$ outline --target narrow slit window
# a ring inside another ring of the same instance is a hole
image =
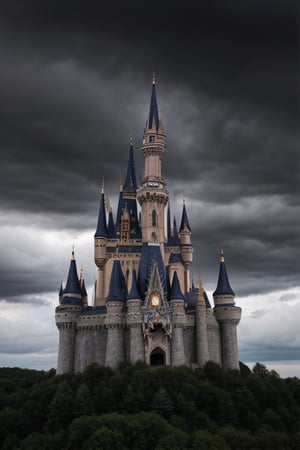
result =
[[[156,226],[157,224],[157,219],[156,210],[153,210],[152,213],[152,226]]]

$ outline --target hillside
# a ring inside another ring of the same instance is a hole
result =
[[[82,374],[56,376],[54,369],[48,372],[13,368],[0,368],[0,448],[4,450],[24,449],[37,450],[85,449],[137,449],[201,449],[256,449],[300,449],[300,380],[296,378],[281,379],[276,373],[257,363],[252,371],[241,363],[241,373],[234,371],[224,372],[217,364],[209,363],[202,369],[193,370],[186,367],[172,368],[163,367],[153,369],[139,363],[133,366],[124,364],[117,370],[90,365]]]

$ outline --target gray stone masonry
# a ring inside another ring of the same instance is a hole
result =
[[[208,342],[207,329],[206,310],[206,306],[204,301],[198,301],[196,308],[196,331],[197,353],[197,362],[199,367],[203,367],[209,359]]]
[[[106,317],[107,337],[106,353],[105,362],[105,366],[113,368],[117,368],[118,364],[125,361],[125,344],[124,340],[125,328],[123,308],[124,306],[124,301],[112,300],[107,302],[107,313]]]
[[[240,320],[241,314],[241,308],[233,306],[235,307],[220,308],[216,308],[215,313],[216,318],[220,325],[221,329],[222,360],[222,367],[225,369],[234,369],[239,370],[239,362],[237,342],[237,326]]]
[[[171,300],[170,305],[172,313],[172,324],[171,347],[171,362],[172,366],[178,366],[186,364],[185,352],[184,347],[184,335],[183,328],[186,322],[185,317],[184,300]]]

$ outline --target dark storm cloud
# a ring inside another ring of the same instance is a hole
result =
[[[104,174],[106,190],[113,199],[117,195],[120,175],[125,176],[129,133],[133,132],[136,152],[137,174],[142,170],[142,158],[138,151],[149,106],[152,68],[156,67],[159,110],[167,133],[168,149],[164,163],[164,170],[171,195],[187,197],[195,245],[201,255],[195,257],[195,278],[201,271],[211,287],[217,278],[219,248],[225,247],[233,283],[241,294],[267,291],[298,283],[295,261],[299,260],[298,211],[299,160],[297,150],[298,136],[297,45],[297,16],[292,2],[252,2],[246,5],[234,1],[205,4],[198,8],[143,8],[114,11],[87,3],[84,9],[76,3],[60,2],[58,9],[55,2],[31,2],[13,2],[1,7],[0,82],[0,135],[1,157],[0,200],[4,215],[14,218],[14,225],[23,224],[25,215],[32,215],[45,228],[69,229],[70,233],[96,227],[99,186]],[[45,267],[29,261],[26,270],[20,266],[13,295],[57,287],[57,272],[50,276]],[[3,269],[5,280],[2,285],[6,296],[12,291],[13,276]],[[31,269],[41,274],[37,279],[30,279]]]

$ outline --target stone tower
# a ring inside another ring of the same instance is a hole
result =
[[[162,163],[166,152],[166,137],[159,114],[156,92],[156,83],[153,77],[149,113],[145,128],[141,148],[144,159],[144,171],[139,186],[136,179],[133,142],[130,138],[128,162],[126,176],[120,187],[118,203],[115,217],[109,203],[107,193],[101,188],[98,217],[94,239],[94,259],[97,269],[93,304],[89,305],[82,270],[78,278],[75,258],[73,250],[65,287],[60,289],[59,304],[56,309],[56,322],[59,332],[59,343],[57,373],[81,372],[91,363],[115,368],[123,361],[134,363],[141,360],[150,366],[161,365],[201,367],[208,361],[213,361],[228,369],[239,369],[237,337],[236,328],[241,316],[241,309],[235,306],[234,294],[230,286],[222,252],[217,287],[213,295],[214,303],[213,309],[201,281],[196,289],[190,281],[190,272],[193,261],[192,229],[189,221],[186,203],[183,201],[179,231],[175,217],[171,218],[171,209],[169,195],[163,173]]]
[[[237,341],[237,331],[236,329],[241,317],[241,308],[236,306],[235,305],[235,295],[229,283],[225,263],[224,254],[222,249],[221,254],[219,275],[217,287],[213,294],[214,302],[215,306],[214,311],[215,316],[220,326],[220,330],[222,350],[222,366],[227,369],[239,369],[239,365]]]

